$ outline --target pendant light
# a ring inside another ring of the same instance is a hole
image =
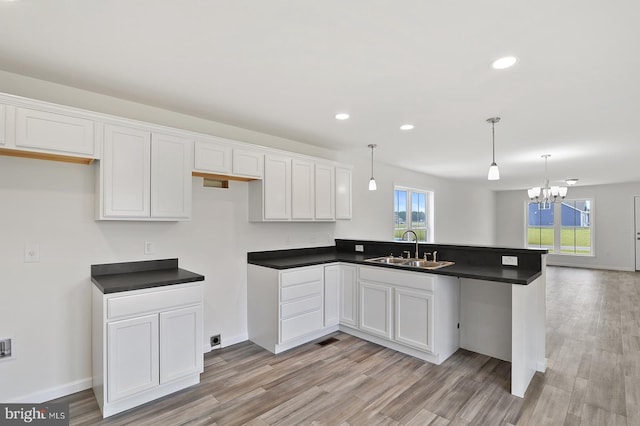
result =
[[[489,169],[488,174],[488,180],[500,180],[499,170],[496,162],[495,161],[495,123],[500,122],[500,117],[493,117],[486,120],[488,122],[492,124],[492,143],[493,151],[492,162]]]
[[[373,151],[377,146],[377,144],[369,144],[368,147],[371,148],[371,179],[370,179],[368,188],[370,191],[374,191],[378,189],[377,188],[376,182],[373,176]]]

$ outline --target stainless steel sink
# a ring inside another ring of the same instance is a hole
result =
[[[392,264],[403,264],[409,260],[404,258],[387,256],[388,257],[382,257],[378,258],[368,259],[366,261],[375,263]]]
[[[387,264],[396,266],[401,267],[415,267],[425,269],[437,269],[454,264],[454,262],[446,261],[431,261],[422,259],[408,258],[410,259],[398,257],[386,256],[384,257],[374,258],[365,260],[368,262],[375,263]]]

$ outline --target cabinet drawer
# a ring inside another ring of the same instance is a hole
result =
[[[315,282],[298,285],[287,287],[281,288],[281,297],[280,301],[284,302],[292,300],[321,294],[322,290],[322,283],[318,281],[319,282]]]
[[[286,318],[297,315],[307,312],[321,309],[322,305],[322,299],[320,295],[315,295],[317,296],[310,297],[292,302],[282,304],[281,307],[280,318]]]
[[[323,267],[314,267],[312,268],[306,268],[283,272],[281,278],[281,282],[283,287],[316,281],[323,281]]]
[[[155,289],[149,292],[132,295],[119,296],[107,299],[107,318],[108,320],[168,309],[175,306],[184,306],[202,303],[202,289],[200,285],[180,288]]]
[[[280,342],[282,342],[293,339],[314,331],[320,330],[322,327],[322,312],[320,310],[286,319],[281,321],[281,327]]]
[[[435,279],[435,276],[427,273],[402,271],[393,269],[374,267],[360,267],[359,271],[361,280],[371,281],[404,286],[427,291],[433,291]]]

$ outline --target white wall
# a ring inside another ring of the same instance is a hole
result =
[[[342,155],[341,160],[354,165],[353,182],[353,212],[354,220],[350,222],[338,222],[336,226],[336,238],[370,239],[375,240],[393,240],[394,213],[393,208],[393,189],[395,185],[418,189],[434,191],[435,217],[434,242],[441,243],[488,245],[495,245],[495,192],[462,183],[413,172],[376,162],[374,172],[378,191],[367,191],[370,176],[370,158],[365,146],[357,158],[352,154],[348,157]]]
[[[640,195],[640,182],[610,185],[579,186],[568,189],[568,199],[593,199],[592,221],[594,236],[594,256],[549,255],[547,261],[548,265],[556,265],[619,270],[635,270],[634,196]],[[524,247],[525,243],[526,204],[528,198],[525,190],[499,192],[496,197],[497,245]]]
[[[495,235],[492,193],[383,165],[377,168],[379,191],[369,192],[366,188],[369,177],[369,152],[366,146],[356,154],[329,151],[304,144],[50,83],[0,71],[0,92],[4,92],[225,137],[354,164],[353,196],[354,220],[336,223],[248,223],[248,183],[231,182],[228,190],[202,187],[202,180],[194,177],[192,221],[176,223],[140,222],[98,222],[94,220],[94,189],[97,164],[89,166],[0,156],[0,337],[14,338],[15,359],[0,362],[0,402],[14,401],[37,402],[89,387],[91,370],[90,301],[90,264],[178,257],[181,267],[206,275],[205,294],[204,337],[220,333],[224,344],[246,339],[246,252],[251,251],[332,245],[334,237],[391,240],[392,218],[392,185],[396,184],[434,190],[436,194],[436,239],[440,242],[466,242],[476,244],[493,244]],[[23,263],[24,249],[26,243],[40,245],[40,263]],[[156,253],[144,255],[144,241],[155,242]]]

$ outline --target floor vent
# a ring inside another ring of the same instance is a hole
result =
[[[339,339],[332,337],[316,343],[321,346],[325,346],[339,341]]]

